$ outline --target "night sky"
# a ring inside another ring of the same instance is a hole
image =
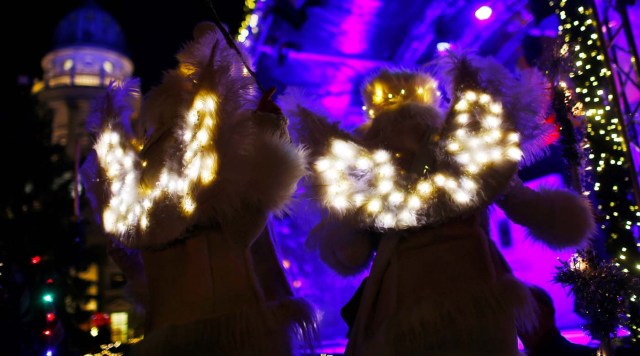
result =
[[[183,0],[179,1],[123,0],[100,0],[95,2],[115,18],[120,25],[126,37],[128,54],[135,64],[134,75],[141,78],[143,91],[160,82],[163,71],[172,68],[176,63],[174,56],[183,43],[191,39],[191,32],[195,24],[200,21],[213,19],[213,13],[210,6],[211,1],[222,21],[235,33],[243,17],[244,0]],[[4,74],[15,83],[15,78],[19,75],[25,75],[31,78],[41,78],[40,60],[52,47],[53,33],[58,23],[71,11],[87,2],[86,0],[73,0],[53,1],[37,0],[12,2],[13,11],[4,10],[5,19],[1,21],[3,42],[8,43],[13,50],[6,51],[7,47],[2,51],[3,62],[10,64]]]
[[[85,4],[86,0],[69,0],[55,1],[37,0],[11,2],[12,11],[7,4],[2,12],[3,18],[0,22],[0,40],[3,69],[0,73],[2,92],[0,104],[0,160],[3,166],[3,189],[1,201],[11,200],[12,193],[22,189],[24,181],[35,174],[39,149],[49,138],[47,129],[35,113],[35,100],[29,93],[34,78],[42,79],[40,62],[44,55],[52,49],[54,32],[57,25],[68,13]],[[192,30],[197,22],[205,20],[212,21],[213,13],[208,0],[155,1],[145,0],[98,0],[97,4],[115,18],[126,36],[127,53],[134,63],[134,76],[141,78],[143,93],[160,82],[163,72],[176,66],[175,55],[184,43],[192,39]],[[244,0],[211,0],[221,20],[235,33],[244,15]]]

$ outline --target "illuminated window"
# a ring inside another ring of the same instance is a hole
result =
[[[124,312],[117,312],[115,313],[111,313],[111,322],[112,342],[126,342],[128,338],[128,313]]]
[[[109,61],[105,61],[103,64],[103,69],[104,69],[106,73],[112,73],[113,69],[113,64]]]
[[[82,305],[81,309],[85,311],[91,311],[95,312],[98,310],[98,306],[97,301],[95,298],[91,298],[87,300],[87,302]]]
[[[78,277],[84,280],[92,282],[97,282],[98,280],[99,271],[98,266],[96,263],[92,263],[83,271],[78,271],[77,274]]]
[[[73,68],[74,62],[72,59],[66,59],[63,64],[63,69],[66,71],[68,71],[72,69]]]

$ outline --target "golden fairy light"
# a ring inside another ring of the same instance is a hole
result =
[[[180,142],[183,154],[174,158],[178,164],[168,165],[162,169],[156,182],[150,185],[142,184],[140,166],[146,166],[139,159],[138,152],[131,143],[125,141],[118,130],[108,126],[99,136],[95,147],[100,165],[105,171],[110,183],[111,198],[103,213],[104,227],[107,232],[122,234],[135,227],[145,230],[149,224],[149,213],[156,201],[167,196],[179,198],[179,205],[186,217],[197,208],[191,192],[194,186],[211,184],[215,179],[217,171],[217,157],[214,145],[217,124],[216,111],[216,97],[210,93],[200,93],[195,97],[191,109],[185,114],[180,135]]]
[[[366,221],[380,228],[405,228],[419,225],[418,213],[434,202],[437,196],[445,194],[456,204],[463,207],[473,203],[481,188],[476,180],[489,166],[505,162],[518,162],[522,157],[522,152],[519,147],[519,136],[515,131],[503,130],[502,105],[491,98],[488,94],[471,91],[466,91],[454,107],[456,111],[453,134],[446,138],[446,150],[455,160],[463,172],[461,176],[453,176],[444,172],[436,172],[408,183],[406,181],[392,160],[392,153],[382,149],[371,151],[355,143],[341,139],[332,139],[326,154],[315,161],[314,168],[320,178],[323,189],[324,204],[331,210],[339,214],[354,212],[363,214]],[[474,125],[473,129],[467,127],[471,121],[478,121],[479,125]],[[383,97],[382,90],[379,97]]]
[[[382,110],[390,108],[401,104],[410,101],[418,102],[424,104],[431,105],[438,99],[440,94],[437,88],[438,84],[431,76],[422,76],[413,83],[413,87],[405,88],[400,88],[396,85],[388,83],[383,80],[378,80],[374,81],[368,85],[367,90],[370,96],[368,105],[362,106],[362,110],[372,119]]]

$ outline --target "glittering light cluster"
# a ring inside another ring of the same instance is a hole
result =
[[[502,105],[494,101],[488,94],[471,91],[467,91],[457,103],[454,108],[456,112],[455,121],[460,127],[450,139],[447,148],[448,152],[453,155],[467,173],[472,174],[478,173],[484,167],[490,164],[498,163],[504,159],[519,161],[522,157],[522,152],[519,147],[519,135],[513,131],[507,132],[502,129]],[[476,120],[474,111],[482,110],[485,115],[480,118],[480,127],[472,131],[464,127]]]
[[[371,152],[355,143],[339,139],[332,139],[327,153],[315,162],[314,167],[322,181],[324,202],[329,209],[340,214],[356,211],[363,213],[366,221],[380,228],[405,228],[420,225],[419,212],[431,204],[439,195],[444,194],[461,208],[472,205],[481,187],[475,178],[491,165],[506,161],[517,162],[523,157],[519,145],[519,137],[517,133],[503,129],[502,106],[487,94],[466,91],[454,107],[456,115],[454,124],[457,129],[447,140],[447,153],[451,155],[459,165],[463,174],[459,176],[454,176],[445,172],[435,172],[427,177],[423,177],[412,181],[394,165],[390,152],[380,149]]]
[[[240,26],[237,37],[236,37],[239,42],[245,45],[250,45],[249,37],[257,35],[260,30],[259,24],[261,17],[264,12],[265,0],[245,0],[244,8],[246,13],[245,17]]]
[[[595,340],[607,340],[616,336],[617,328],[621,326],[628,326],[634,322],[629,314],[632,309],[627,301],[636,302],[638,290],[640,280],[629,273],[623,272],[621,267],[608,260],[603,259],[592,249],[586,250],[580,249],[567,261],[561,261],[554,276],[554,281],[569,289],[569,293],[573,294],[575,298],[574,311],[585,320],[583,327]]]
[[[368,85],[367,90],[368,97],[366,98],[368,105],[363,105],[362,110],[366,112],[369,118],[374,118],[378,112],[401,104],[410,101],[432,105],[439,97],[440,93],[437,89],[438,84],[433,78],[424,75],[420,79],[421,83],[416,83],[415,87],[403,88],[396,88],[387,86],[385,82],[375,81]]]
[[[158,181],[151,185],[142,184],[140,166],[145,166],[144,162],[139,161],[138,152],[115,127],[106,127],[97,140],[96,149],[100,165],[105,171],[110,183],[111,198],[103,213],[104,228],[107,232],[122,234],[136,226],[144,230],[149,226],[149,213],[156,201],[166,196],[178,197],[184,215],[192,214],[196,204],[191,193],[192,188],[195,184],[208,185],[215,179],[217,170],[217,160],[213,140],[216,130],[216,97],[209,93],[200,93],[194,100],[192,107],[184,117],[183,127],[180,133],[180,144],[184,155],[170,159],[178,160],[177,164],[164,167],[160,173]]]
[[[593,187],[598,203],[598,207],[605,215],[605,222],[600,226],[614,241],[623,235],[632,235],[632,226],[640,226],[640,212],[634,199],[629,199],[633,194],[633,187],[629,177],[629,172],[632,168],[628,155],[629,150],[624,127],[620,117],[618,105],[613,94],[612,72],[609,67],[597,28],[597,19],[594,15],[594,10],[586,6],[579,6],[575,10],[573,5],[568,6],[566,1],[561,1],[557,10],[561,20],[560,33],[565,42],[564,50],[575,59],[575,69],[569,75],[575,83],[577,95],[583,104],[582,108],[588,120],[587,131],[591,147],[591,153],[589,157],[595,168],[596,181]],[[627,260],[626,254],[622,250],[615,254],[621,260]],[[636,256],[635,266],[636,272],[640,272],[640,263]],[[633,245],[623,247],[637,251],[637,242]]]
[[[592,2],[562,0],[555,3],[551,1],[560,19],[559,34],[565,43],[561,53],[569,56],[573,59],[575,66],[569,75],[576,88],[576,95],[582,104],[580,108],[587,117],[587,137],[590,148],[589,159],[594,168],[594,185],[587,190],[592,190],[592,196],[599,213],[603,218],[599,226],[603,237],[607,237],[607,248],[615,263],[624,267],[623,272],[640,275],[640,244],[637,239],[640,214],[634,192],[634,173],[629,151],[626,132],[606,50],[606,44],[600,29],[602,25],[598,19]],[[632,334],[640,335],[640,324],[632,323],[630,326]]]

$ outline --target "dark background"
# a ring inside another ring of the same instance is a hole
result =
[[[45,291],[53,291],[56,317],[52,337],[59,341],[55,355],[76,355],[71,351],[90,350],[88,345],[100,341],[78,331],[82,315],[65,313],[65,296],[82,297],[75,292],[82,290],[77,278],[69,278],[69,267],[82,267],[93,255],[84,246],[84,224],[70,219],[72,203],[68,189],[69,181],[56,185],[56,180],[66,172],[73,172],[73,165],[63,159],[62,150],[49,144],[51,130],[50,115],[42,112],[35,97],[30,93],[33,80],[42,78],[41,59],[52,49],[55,29],[67,14],[85,4],[86,0],[35,1],[4,2],[0,11],[0,55],[2,66],[0,73],[0,209],[0,355],[40,355],[47,338],[42,333],[45,328],[44,308],[41,299]],[[192,38],[191,31],[199,21],[211,21],[215,18],[209,0],[156,1],[144,0],[103,0],[94,2],[113,17],[120,26],[126,39],[126,53],[134,63],[134,76],[141,78],[143,93],[160,82],[163,72],[176,66],[175,55],[182,45]],[[211,0],[221,20],[234,35],[244,16],[244,0]],[[43,260],[36,264],[30,261],[36,255]],[[52,285],[45,285],[44,280],[52,277]]]
[[[183,43],[191,39],[191,32],[195,24],[200,21],[213,21],[212,4],[219,17],[229,28],[234,35],[244,15],[244,0],[191,0],[169,1],[133,0],[103,0],[93,1],[113,16],[120,25],[126,39],[127,53],[134,63],[134,75],[141,78],[143,91],[158,83],[163,71],[169,69],[175,65],[174,55]],[[52,47],[53,34],[57,24],[71,11],[88,2],[84,0],[45,0],[5,3],[1,11],[3,15],[1,37],[4,44],[2,54],[5,79],[15,82],[20,75],[31,78],[41,78],[40,60]]]
[[[142,80],[141,88],[144,93],[160,82],[163,72],[173,68],[177,63],[175,55],[182,45],[191,39],[194,26],[201,21],[212,21],[214,17],[213,6],[222,22],[235,34],[244,16],[244,0],[192,0],[170,1],[135,0],[48,0],[23,1],[4,3],[1,9],[0,36],[2,67],[0,74],[1,96],[0,105],[0,161],[3,167],[0,177],[2,201],[9,200],[16,189],[21,189],[26,177],[33,168],[35,151],[48,136],[47,128],[42,128],[42,123],[34,115],[35,99],[29,94],[33,79],[42,79],[41,59],[52,49],[54,32],[59,22],[73,10],[89,2],[95,3],[112,16],[119,24],[126,38],[126,53],[134,63],[134,75]]]

